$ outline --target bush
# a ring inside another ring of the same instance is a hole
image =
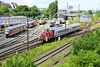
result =
[[[96,51],[89,51],[91,50],[88,51],[81,49],[78,53],[77,55],[71,55],[69,60],[68,61],[67,66],[70,67],[100,67],[100,63],[99,65],[100,61],[100,55],[97,54]]]
[[[72,47],[73,47],[71,55],[67,63],[68,67],[100,67],[100,30],[95,30],[94,32],[92,31],[91,30],[89,34],[88,32],[88,34],[83,37],[85,38],[81,38],[80,36],[80,38],[76,40],[71,43]]]

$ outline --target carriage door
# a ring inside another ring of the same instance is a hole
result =
[[[68,28],[70,29],[71,32],[73,28],[72,27]]]

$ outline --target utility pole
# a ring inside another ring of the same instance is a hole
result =
[[[78,20],[80,23],[80,4],[78,4]]]
[[[65,39],[66,37],[66,9],[65,11]]]
[[[27,51],[29,51],[29,40],[28,36],[29,38],[28,33],[29,35],[28,28],[29,28],[28,25],[29,27],[28,20],[28,12],[27,14]]]
[[[0,18],[0,32],[1,30],[1,16]]]

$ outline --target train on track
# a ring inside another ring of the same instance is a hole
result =
[[[30,20],[32,21],[28,21],[28,27],[32,27],[32,26],[36,25],[37,22],[34,20]],[[26,21],[26,25],[27,27],[27,23]]]
[[[54,19],[50,21],[50,27],[54,27],[52,26],[59,27],[61,25],[59,24],[64,24],[66,21],[63,19],[65,18],[57,19],[54,18]],[[59,20],[60,20],[60,21],[59,22]]]
[[[67,25],[65,30],[65,26],[55,28],[51,29],[45,29],[44,32],[41,33],[39,40],[45,42],[46,40],[46,42],[50,40],[51,38],[55,38],[63,36],[62,35],[70,33],[77,30],[80,30],[81,28],[79,23],[74,24],[68,25]],[[65,32],[66,29],[66,33]]]
[[[65,21],[64,18],[61,18],[61,24],[63,24],[67,21]]]
[[[55,27],[60,27],[60,21],[61,20],[57,19],[55,25]]]
[[[46,23],[47,19],[45,18],[40,20],[39,20],[38,24],[39,22],[39,25]]]
[[[27,22],[26,24],[20,24],[13,26],[12,26],[5,28],[5,29],[4,33],[6,37],[8,37],[16,34],[22,31],[26,30],[27,26]],[[30,20],[32,21],[28,21],[28,27],[32,27],[32,26],[36,25],[36,21],[34,20]]]
[[[50,23],[50,27],[55,26],[56,20],[55,18],[51,20]]]

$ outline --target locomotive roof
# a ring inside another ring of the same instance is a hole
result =
[[[80,24],[81,23],[77,23],[69,25],[68,26],[67,24],[66,29],[72,27],[79,26]],[[63,27],[59,27],[51,29],[49,30],[61,30],[65,28],[65,26],[61,26]]]
[[[26,24],[19,24],[14,26],[13,26],[5,28],[5,29],[9,29],[9,30],[17,27],[25,25]]]

